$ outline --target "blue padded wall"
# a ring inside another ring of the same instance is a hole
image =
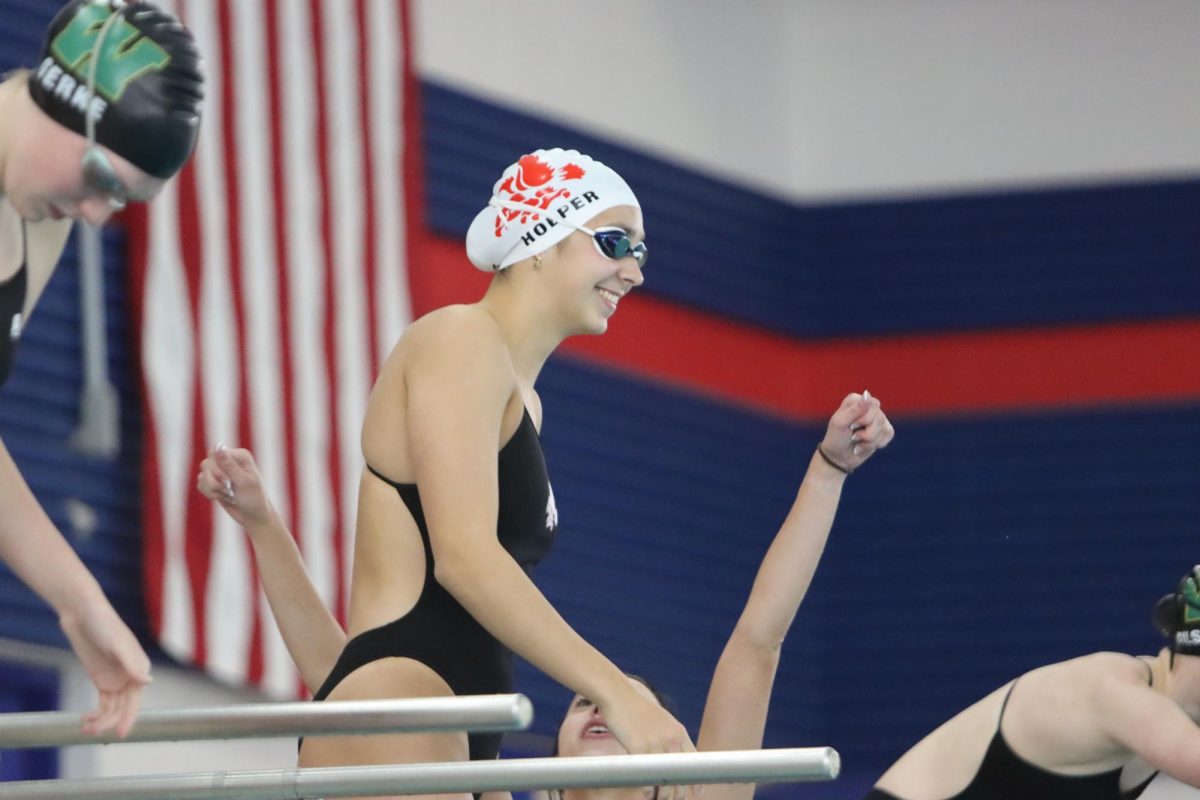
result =
[[[34,65],[46,25],[61,6],[56,0],[3,0],[0,4],[0,67],[0,74],[16,67],[30,67]]]
[[[797,211],[824,280],[825,298],[854,297],[854,304],[826,305],[828,311],[819,324],[797,326],[776,315],[762,321],[802,335],[885,334],[1076,323],[1101,323],[1200,315],[1200,179],[1167,182],[1019,192],[920,200],[806,207]]]

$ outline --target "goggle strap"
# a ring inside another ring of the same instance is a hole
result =
[[[123,5],[118,7],[109,4],[112,11],[103,24],[98,34],[97,39],[92,51],[88,71],[88,80],[87,87],[89,96],[94,97],[95,93],[97,65],[102,47],[108,33],[116,22],[124,13],[125,9]],[[91,113],[85,113],[86,136],[90,147],[95,145],[95,119]]]

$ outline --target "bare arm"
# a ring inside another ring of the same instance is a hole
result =
[[[139,706],[142,688],[149,680],[149,660],[132,633],[115,612],[96,581],[38,503],[1,440],[0,443],[0,556],[24,582],[55,610],[64,633],[100,693],[100,707],[85,717],[85,730],[96,733],[115,727],[117,734],[123,736],[131,729]]]
[[[666,752],[692,749],[686,730],[659,706],[638,692],[616,666],[571,629],[497,540],[498,484],[496,455],[504,410],[516,387],[511,362],[494,323],[481,317],[465,319],[436,333],[436,340],[423,340],[413,354],[406,373],[408,438],[435,559],[435,577],[491,634],[556,681],[597,701],[614,733],[630,752]]]
[[[1175,702],[1153,690],[1144,683],[1144,674],[1129,675],[1110,675],[1098,682],[1094,698],[1103,730],[1115,740],[1141,757],[1156,769],[1194,787],[1200,787],[1200,729]]]
[[[792,508],[763,559],[746,606],[718,662],[710,688],[698,741],[698,750],[732,750],[761,748],[769,702],[784,638],[811,583],[833,523],[846,475],[829,464],[819,453],[814,453]],[[892,440],[893,430],[876,399],[854,394],[847,397],[831,420],[821,447],[835,462],[852,470]],[[717,786],[708,790],[709,800],[747,800],[753,795],[753,785]]]
[[[346,641],[346,634],[320,596],[307,571],[293,535],[266,496],[257,467],[249,450],[218,447],[202,462],[197,485],[203,494],[218,503],[248,533],[263,588],[285,644],[308,690],[314,695],[331,671]]]

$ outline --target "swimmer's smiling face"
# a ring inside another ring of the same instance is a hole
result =
[[[557,294],[565,299],[566,326],[572,334],[599,334],[606,331],[609,318],[616,312],[623,297],[644,282],[642,271],[632,256],[616,259],[609,258],[601,252],[590,235],[575,230],[550,251],[554,257],[554,268],[545,267],[545,279],[553,283]],[[635,244],[644,241],[644,226],[641,210],[635,206],[621,205],[606,210],[588,220],[585,226],[591,229],[614,227],[623,229]]]

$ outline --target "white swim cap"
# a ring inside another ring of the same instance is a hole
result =
[[[467,233],[466,246],[469,259],[480,271],[495,272],[548,249],[576,230],[562,220],[582,225],[598,213],[619,205],[641,207],[628,184],[611,168],[576,151],[557,148],[526,154],[507,168],[495,185],[488,205],[474,219]]]

